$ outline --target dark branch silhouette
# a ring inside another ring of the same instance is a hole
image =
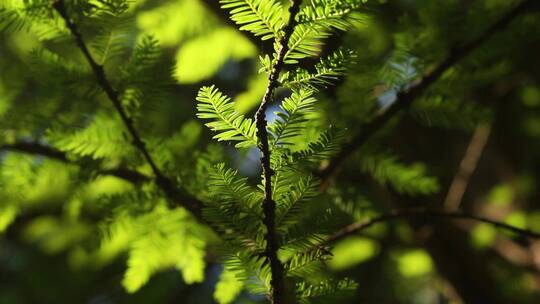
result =
[[[449,211],[457,211],[460,207],[463,196],[465,193],[471,177],[475,171],[489,138],[491,130],[491,124],[481,124],[476,129],[473,135],[461,161],[459,165],[459,168],[451,183],[443,204],[444,208]]]
[[[348,143],[344,145],[338,154],[330,160],[328,164],[323,167],[316,173],[322,180],[323,189],[327,185],[329,180],[335,173],[345,160],[349,157],[385,125],[397,114],[409,108],[414,101],[419,97],[449,69],[471,53],[496,33],[504,29],[508,24],[530,8],[535,4],[535,0],[526,0],[519,4],[490,26],[480,35],[475,39],[461,46],[451,50],[449,56],[421,78],[413,83],[406,89],[398,93],[395,102],[388,109],[374,117],[371,121],[361,127],[360,132],[355,135]]]
[[[164,175],[158,167],[147,149],[145,144],[134,125],[132,118],[126,112],[122,104],[118,93],[111,84],[106,75],[102,65],[98,64],[92,56],[76,24],[71,20],[69,16],[63,0],[54,0],[53,7],[63,19],[67,27],[74,38],[76,44],[83,54],[94,74],[98,83],[112,103],[122,120],[132,138],[132,143],[140,152],[146,161],[150,166],[155,176],[155,182],[173,202],[181,205],[189,210],[196,216],[200,218],[202,206],[199,201],[187,195],[175,185],[173,181]]]
[[[52,158],[64,162],[69,162],[69,161],[65,152],[56,149],[52,147],[47,146],[37,142],[27,142],[19,141],[14,143],[0,145],[0,150],[8,150],[21,152],[29,154],[33,154],[47,156],[45,157]]]
[[[341,229],[337,232],[326,239],[320,246],[329,245],[343,239],[348,236],[358,233],[376,224],[402,219],[419,218],[427,221],[431,221],[441,219],[452,219],[471,220],[486,223],[498,228],[500,228],[514,233],[520,236],[524,236],[537,239],[540,239],[540,233],[525,229],[518,228],[498,221],[479,216],[461,212],[449,212],[419,209],[405,209],[401,210],[398,210],[369,219],[351,224]]]
[[[267,122],[265,112],[269,104],[272,100],[274,91],[279,85],[278,77],[283,68],[285,57],[289,49],[288,44],[296,23],[295,18],[299,11],[302,0],[291,0],[291,5],[289,9],[289,18],[283,30],[283,36],[279,39],[280,48],[275,62],[270,73],[268,85],[259,107],[255,115],[255,119],[257,130],[258,145],[262,155],[261,160],[264,182],[264,187],[265,197],[263,203],[263,223],[266,228],[265,238],[266,244],[265,253],[271,268],[271,289],[270,299],[271,303],[276,304],[285,303],[285,296],[284,267],[277,255],[280,246],[275,228],[275,214],[276,204],[272,196],[272,190],[271,177],[273,174],[271,167],[271,157],[268,139]]]
[[[70,160],[65,152],[61,151],[49,146],[36,142],[14,142],[16,143],[0,145],[0,150],[13,151],[30,154],[38,155],[61,161],[65,163],[77,165],[84,168],[84,164]],[[115,168],[96,170],[96,174],[101,175],[111,175],[135,184],[151,181],[151,178],[137,171],[122,167]]]

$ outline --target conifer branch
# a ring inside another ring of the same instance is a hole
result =
[[[496,33],[505,29],[507,25],[534,5],[535,0],[525,0],[507,13],[497,21],[490,26],[481,34],[476,38],[460,47],[452,49],[448,57],[421,78],[414,82],[405,89],[397,94],[397,98],[388,109],[374,117],[371,121],[361,127],[360,132],[355,135],[347,144],[343,146],[339,153],[330,160],[328,164],[323,167],[317,172],[322,181],[321,185],[323,188],[327,186],[329,180],[335,173],[345,160],[349,157],[385,125],[397,114],[409,108],[415,100],[419,97],[448,70],[475,50]]]
[[[271,274],[271,290],[270,301],[274,304],[278,304],[285,303],[286,294],[284,276],[284,267],[277,255],[279,244],[278,238],[275,227],[276,208],[276,204],[272,196],[272,189],[271,178],[273,174],[271,166],[271,158],[268,138],[267,123],[265,112],[273,97],[274,90],[278,87],[279,74],[283,68],[285,56],[288,51],[288,43],[294,29],[296,22],[295,18],[299,11],[302,0],[291,0],[291,5],[289,8],[289,19],[283,30],[283,35],[279,41],[280,46],[276,60],[270,73],[268,85],[260,105],[255,115],[255,119],[257,130],[258,145],[262,155],[261,160],[264,182],[265,197],[263,203],[263,223],[266,228],[265,240],[266,242],[265,254],[270,264]]]
[[[489,139],[491,131],[491,124],[482,124],[477,126],[468,146],[461,161],[460,160],[459,168],[450,185],[445,199],[443,205],[446,210],[451,211],[455,211],[459,210],[463,196],[465,193],[471,177],[476,169],[485,147]]]
[[[27,142],[20,141],[9,144],[0,145],[0,150],[8,150],[26,153],[31,154],[41,155],[64,162],[69,162],[69,161],[65,152],[56,149],[42,144],[37,142]]]
[[[480,216],[461,212],[450,212],[419,209],[405,209],[403,210],[397,210],[373,218],[348,225],[329,237],[322,243],[318,246],[324,246],[332,244],[349,236],[360,232],[376,224],[396,220],[403,219],[418,218],[431,221],[440,219],[470,220],[485,223],[501,229],[509,231],[521,236],[537,239],[540,239],[540,232],[535,232],[527,229],[523,229],[501,222]]]
[[[69,16],[65,4],[63,0],[55,0],[52,6],[62,18],[73,37],[77,46],[81,51],[92,70],[100,87],[102,88],[118,113],[127,129],[132,139],[132,143],[140,152],[150,167],[155,176],[155,182],[164,192],[167,196],[176,203],[180,203],[198,217],[200,218],[201,206],[196,199],[188,197],[177,189],[173,182],[161,172],[150,154],[137,130],[131,117],[130,118],[123,106],[118,93],[111,84],[104,70],[103,66],[97,63],[91,54],[77,26]]]
[[[84,168],[84,164],[74,162],[69,159],[66,153],[49,146],[36,142],[14,142],[16,143],[0,145],[0,150],[13,151],[30,154],[39,155],[60,161],[69,164],[74,164]],[[122,167],[108,169],[96,170],[97,175],[109,175],[117,177],[132,183],[137,184],[151,180],[149,177],[137,171]]]

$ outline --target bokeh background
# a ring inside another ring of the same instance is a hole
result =
[[[353,202],[361,219],[366,212],[416,206],[441,207],[468,147],[474,145],[480,154],[460,204],[463,210],[540,232],[540,16],[537,8],[523,14],[446,72],[408,111],[377,135],[378,146],[370,145],[348,161],[336,177],[330,191],[344,202]],[[104,245],[100,240],[110,203],[102,201],[132,186],[113,176],[95,176],[82,185],[73,178],[75,168],[61,161],[5,149],[0,155],[0,303],[212,303],[216,282],[222,267],[210,262],[203,283],[187,285],[177,270],[167,268],[155,275],[136,293],[127,293],[121,283],[126,267],[129,229],[119,234],[124,236]],[[258,73],[260,66],[258,56],[272,51],[272,44],[239,31],[216,0],[140,0],[130,3],[130,17],[120,24],[115,23],[110,45],[96,58],[104,60],[106,70],[113,76],[142,37],[149,34],[159,43],[162,57],[159,65],[146,75],[160,83],[151,102],[131,105],[144,112],[144,123],[138,122],[142,134],[165,139],[150,144],[171,151],[167,172],[189,179],[182,164],[208,151],[224,156],[243,174],[255,179],[260,175],[257,150],[239,153],[230,146],[213,144],[210,133],[195,116],[195,96],[200,86],[214,84],[234,98],[237,110],[252,116],[267,86],[266,76]],[[339,276],[349,275],[360,283],[354,303],[540,303],[540,242],[501,232],[487,224],[444,220],[430,221],[414,220],[376,226],[364,234],[346,239],[332,250],[334,257],[327,265]],[[357,62],[351,66],[348,76],[321,94],[316,123],[347,128],[347,134],[354,134],[375,108],[384,108],[395,100],[397,92],[451,54],[452,50],[474,38],[520,1],[510,0],[367,1],[365,8],[358,11],[352,31],[332,35],[320,52],[322,57],[342,45],[357,52]],[[50,131],[85,127],[105,102],[97,92],[91,75],[68,74],[38,59],[58,52],[85,64],[69,39],[55,39],[55,33],[46,23],[30,32],[0,32],[0,144],[8,145],[15,141],[62,144]],[[114,123],[108,120],[109,144],[122,151],[130,149]],[[242,293],[234,303],[263,303],[265,299]],[[288,92],[280,90],[269,112],[270,120],[280,101]],[[87,24],[86,37],[99,39]],[[85,81],[90,85],[82,88],[69,83]],[[300,64],[310,67],[315,61],[305,60]],[[306,142],[318,135],[307,133]],[[92,139],[92,129],[82,136]]]

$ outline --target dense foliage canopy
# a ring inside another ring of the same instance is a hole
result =
[[[540,11],[538,0],[67,0],[0,0],[0,303],[494,303],[540,303]]]

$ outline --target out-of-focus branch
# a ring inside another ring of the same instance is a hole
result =
[[[414,101],[419,97],[450,68],[467,56],[495,34],[504,29],[507,25],[534,5],[536,1],[532,0],[525,0],[511,10],[490,26],[480,35],[475,39],[459,47],[454,48],[446,59],[439,63],[436,67],[402,91],[398,93],[395,102],[388,108],[376,116],[369,122],[362,127],[359,133],[354,136],[351,141],[344,145],[340,152],[318,171],[318,175],[321,177],[323,188],[327,185],[329,180],[345,160],[365,143],[370,138],[384,126],[388,123],[389,120],[402,111],[408,109]]]
[[[491,126],[487,124],[481,124],[476,128],[474,133],[459,166],[458,172],[454,177],[451,183],[443,205],[445,210],[452,211],[457,211],[459,208],[470,179],[475,170],[489,138],[491,130]]]
[[[14,142],[16,143],[0,145],[0,150],[12,151],[43,156],[64,162],[74,164],[80,166],[84,166],[81,164],[70,160],[65,152],[61,151],[49,146],[36,142]],[[111,175],[125,180],[132,183],[137,184],[151,180],[151,178],[137,171],[121,167],[108,169],[96,170],[97,175]]]
[[[125,110],[120,99],[119,95],[110,82],[104,70],[103,66],[97,63],[92,56],[77,26],[69,16],[65,4],[63,0],[54,0],[53,7],[63,19],[67,27],[74,39],[76,44],[81,51],[92,70],[100,87],[102,88],[118,113],[121,119],[132,138],[132,143],[134,147],[140,151],[144,158],[151,168],[155,176],[154,181],[163,191],[172,202],[180,205],[191,211],[196,217],[201,218],[201,213],[202,205],[199,201],[180,190],[171,179],[165,176],[158,167],[148,150],[145,144],[136,128],[132,119]]]
[[[320,246],[328,245],[336,242],[346,237],[360,232],[376,224],[402,219],[419,218],[430,221],[442,219],[471,220],[486,223],[501,229],[509,231],[521,236],[525,236],[531,238],[540,239],[540,232],[536,232],[526,229],[518,228],[498,221],[483,217],[461,212],[449,212],[420,209],[404,209],[402,210],[398,210],[363,221],[358,222],[348,225],[326,239]]]
[[[8,150],[21,152],[30,154],[34,154],[41,155],[58,160],[64,162],[68,162],[68,158],[64,152],[48,146],[41,144],[37,142],[24,142],[20,141],[13,143],[0,145],[0,150]]]

